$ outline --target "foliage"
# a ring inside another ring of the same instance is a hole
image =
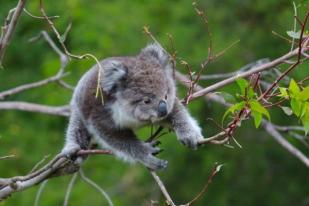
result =
[[[241,101],[237,103],[232,105],[224,114],[222,119],[222,123],[229,113],[233,114],[242,110],[246,108],[249,109],[254,120],[255,127],[258,128],[262,122],[262,118],[263,114],[269,121],[270,119],[270,115],[267,109],[263,106],[261,104],[257,99],[257,95],[254,91],[254,90],[247,80],[243,79],[244,78],[240,78],[236,80],[236,82],[240,89],[241,93],[242,94],[238,95],[240,97]]]
[[[302,89],[297,84],[293,78],[290,82],[290,83],[288,88],[282,87],[279,88],[280,92],[280,96],[290,101],[290,108],[288,107],[283,107],[283,110],[288,116],[292,114],[292,113],[297,116],[303,125],[305,129],[305,133],[307,134],[309,130],[309,86],[307,86]]]

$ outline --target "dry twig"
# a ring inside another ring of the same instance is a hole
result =
[[[2,27],[2,32],[0,40],[0,67],[2,64],[3,58],[7,47],[8,47],[9,44],[16,27],[17,24],[21,13],[22,12],[26,2],[26,0],[19,0],[18,4],[17,5],[12,11],[14,12],[12,16],[12,18],[10,18],[10,12],[7,20],[10,22]]]

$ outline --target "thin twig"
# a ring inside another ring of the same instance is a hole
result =
[[[293,32],[296,33],[297,23],[296,18],[294,18],[293,28]],[[292,4],[293,3],[294,12],[294,16],[297,16],[297,8],[295,3],[293,0]],[[295,39],[293,36],[292,39],[291,47],[290,51],[292,51],[294,47]]]
[[[68,73],[64,73],[64,70],[68,63],[68,59],[64,53],[59,49],[49,36],[46,31],[42,31],[37,37],[31,39],[31,41],[32,41],[36,40],[42,36],[56,53],[59,55],[61,65],[58,71],[55,75],[45,79],[35,82],[18,86],[14,88],[10,89],[6,91],[0,92],[0,100],[2,100],[9,96],[25,91],[31,89],[43,86],[52,82],[60,82],[60,80],[64,77],[68,75]],[[64,82],[60,83],[63,84],[63,83]]]
[[[169,206],[176,206],[172,200],[163,183],[159,177],[154,171],[150,171],[151,174],[157,183],[160,189],[166,200],[166,204]]]
[[[1,156],[0,159],[1,160],[15,157],[15,155],[9,155],[5,156]]]
[[[44,9],[43,2],[43,0],[40,0],[40,9],[41,13],[46,20],[52,30],[55,34],[61,46],[64,51],[65,55],[69,58],[69,61],[71,58],[82,59],[86,59],[90,58],[94,60],[99,69],[98,68],[97,85],[95,97],[98,98],[100,95],[102,104],[104,104],[104,99],[103,92],[101,84],[102,83],[104,70],[99,60],[92,54],[88,53],[80,55],[73,54],[69,52],[64,43],[65,41],[55,26],[52,20],[48,18],[48,17]],[[66,32],[69,31],[70,27],[70,25],[69,25],[64,35],[66,35]]]
[[[0,92],[0,100],[2,100],[8,97],[21,92],[31,89],[40,87],[48,84],[52,82],[55,82],[59,80],[68,74],[60,74],[62,75],[58,75],[47,78],[39,81],[27,84],[22,85],[6,91]]]
[[[264,121],[263,119],[262,124],[265,129],[276,141],[293,155],[297,158],[302,162],[309,168],[309,158],[307,157],[299,150],[291,144],[277,131],[273,125],[265,120]]]
[[[34,205],[35,206],[39,206],[39,202],[43,191],[48,181],[49,180],[47,180],[43,181],[43,182],[40,186],[36,194]]]
[[[75,87],[71,85],[60,79],[57,83],[64,88],[72,91],[76,88]]]
[[[64,201],[63,206],[68,206],[70,195],[72,191],[74,185],[76,181],[77,177],[78,174],[76,173],[74,173],[70,181],[66,192]]]
[[[21,12],[22,12],[26,2],[26,0],[19,0],[11,20],[8,26],[8,27],[3,35],[3,36],[0,43],[0,65],[2,65],[3,58],[7,47],[9,44],[14,32],[20,16]]]
[[[299,126],[286,126],[274,125],[273,123],[273,125],[277,130],[285,132],[292,131],[299,131],[303,132],[305,131],[303,127]]]
[[[248,64],[242,67],[236,71],[234,72],[227,73],[215,74],[201,75],[200,80],[205,80],[222,79],[227,78],[239,75],[242,72],[250,70],[262,65],[269,62],[269,60],[268,58],[264,58]]]
[[[23,9],[26,14],[33,18],[38,19],[45,19],[45,17],[35,15],[30,12],[25,8]],[[55,19],[61,17],[57,15],[54,16],[48,16],[49,19]]]
[[[239,38],[238,40],[235,41],[221,51],[214,55],[213,58],[213,59],[217,59],[223,55],[230,49],[240,42]]]
[[[36,164],[35,165],[31,170],[30,173],[32,173],[36,171],[42,163],[46,161],[47,157],[48,159],[50,155],[45,155],[42,160],[41,160]]]
[[[69,105],[57,106],[50,106],[37,104],[33,103],[14,101],[6,101],[4,102],[0,102],[0,110],[16,110],[32,112],[44,113],[47,114],[61,116],[69,116],[70,114],[70,107]]]
[[[90,185],[100,192],[102,195],[107,201],[109,206],[113,206],[113,203],[111,199],[107,193],[97,184],[93,181],[87,177],[85,175],[82,169],[83,168],[80,168],[79,173],[81,178]]]
[[[193,205],[193,203],[200,199],[207,191],[213,179],[220,170],[223,165],[218,165],[216,164],[214,168],[213,168],[211,173],[206,184],[202,190],[190,201],[186,204],[185,205],[185,206],[189,206]]]
[[[298,134],[298,133],[291,131],[288,132],[289,134],[290,135],[294,138],[298,140],[305,146],[309,149],[309,144],[306,140],[306,136]]]

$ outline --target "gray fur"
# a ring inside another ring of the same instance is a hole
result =
[[[66,143],[63,149],[63,154],[70,155],[80,149],[85,149],[89,147],[91,136],[102,146],[112,150],[115,155],[130,162],[137,161],[154,170],[161,169],[167,167],[167,161],[159,159],[154,155],[160,150],[155,143],[146,143],[138,139],[132,130],[150,124],[168,124],[176,133],[179,140],[184,144],[192,148],[196,148],[198,141],[203,139],[200,128],[196,122],[190,115],[187,110],[180,102],[176,96],[176,89],[171,67],[168,63],[168,56],[158,44],[151,44],[142,50],[140,54],[134,57],[116,57],[104,59],[101,63],[103,70],[103,76],[100,83],[104,92],[104,105],[102,105],[101,98],[96,98],[95,95],[97,84],[99,68],[95,66],[88,71],[80,80],[75,90],[71,101],[72,111],[66,137]],[[160,111],[166,109],[166,116],[158,115],[159,102],[161,102]]]

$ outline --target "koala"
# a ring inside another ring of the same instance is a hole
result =
[[[128,57],[113,57],[104,59],[100,63],[103,71],[96,65],[86,72],[79,81],[74,91],[71,101],[71,114],[66,135],[66,141],[62,153],[66,155],[71,155],[82,149],[86,149],[90,146],[92,139],[101,146],[112,151],[116,156],[121,158],[130,162],[139,162],[152,170],[163,169],[167,167],[167,161],[159,159],[155,155],[161,151],[157,146],[157,142],[145,142],[138,139],[134,133],[134,130],[147,125],[164,125],[170,127],[176,134],[179,141],[190,148],[196,149],[199,141],[203,139],[200,127],[177,97],[175,83],[172,68],[169,62],[169,56],[160,45],[155,43],[147,46],[136,56]],[[102,103],[101,98],[95,96],[96,91],[98,84],[103,92],[104,103]],[[98,79],[99,72],[101,72],[100,79]]]

